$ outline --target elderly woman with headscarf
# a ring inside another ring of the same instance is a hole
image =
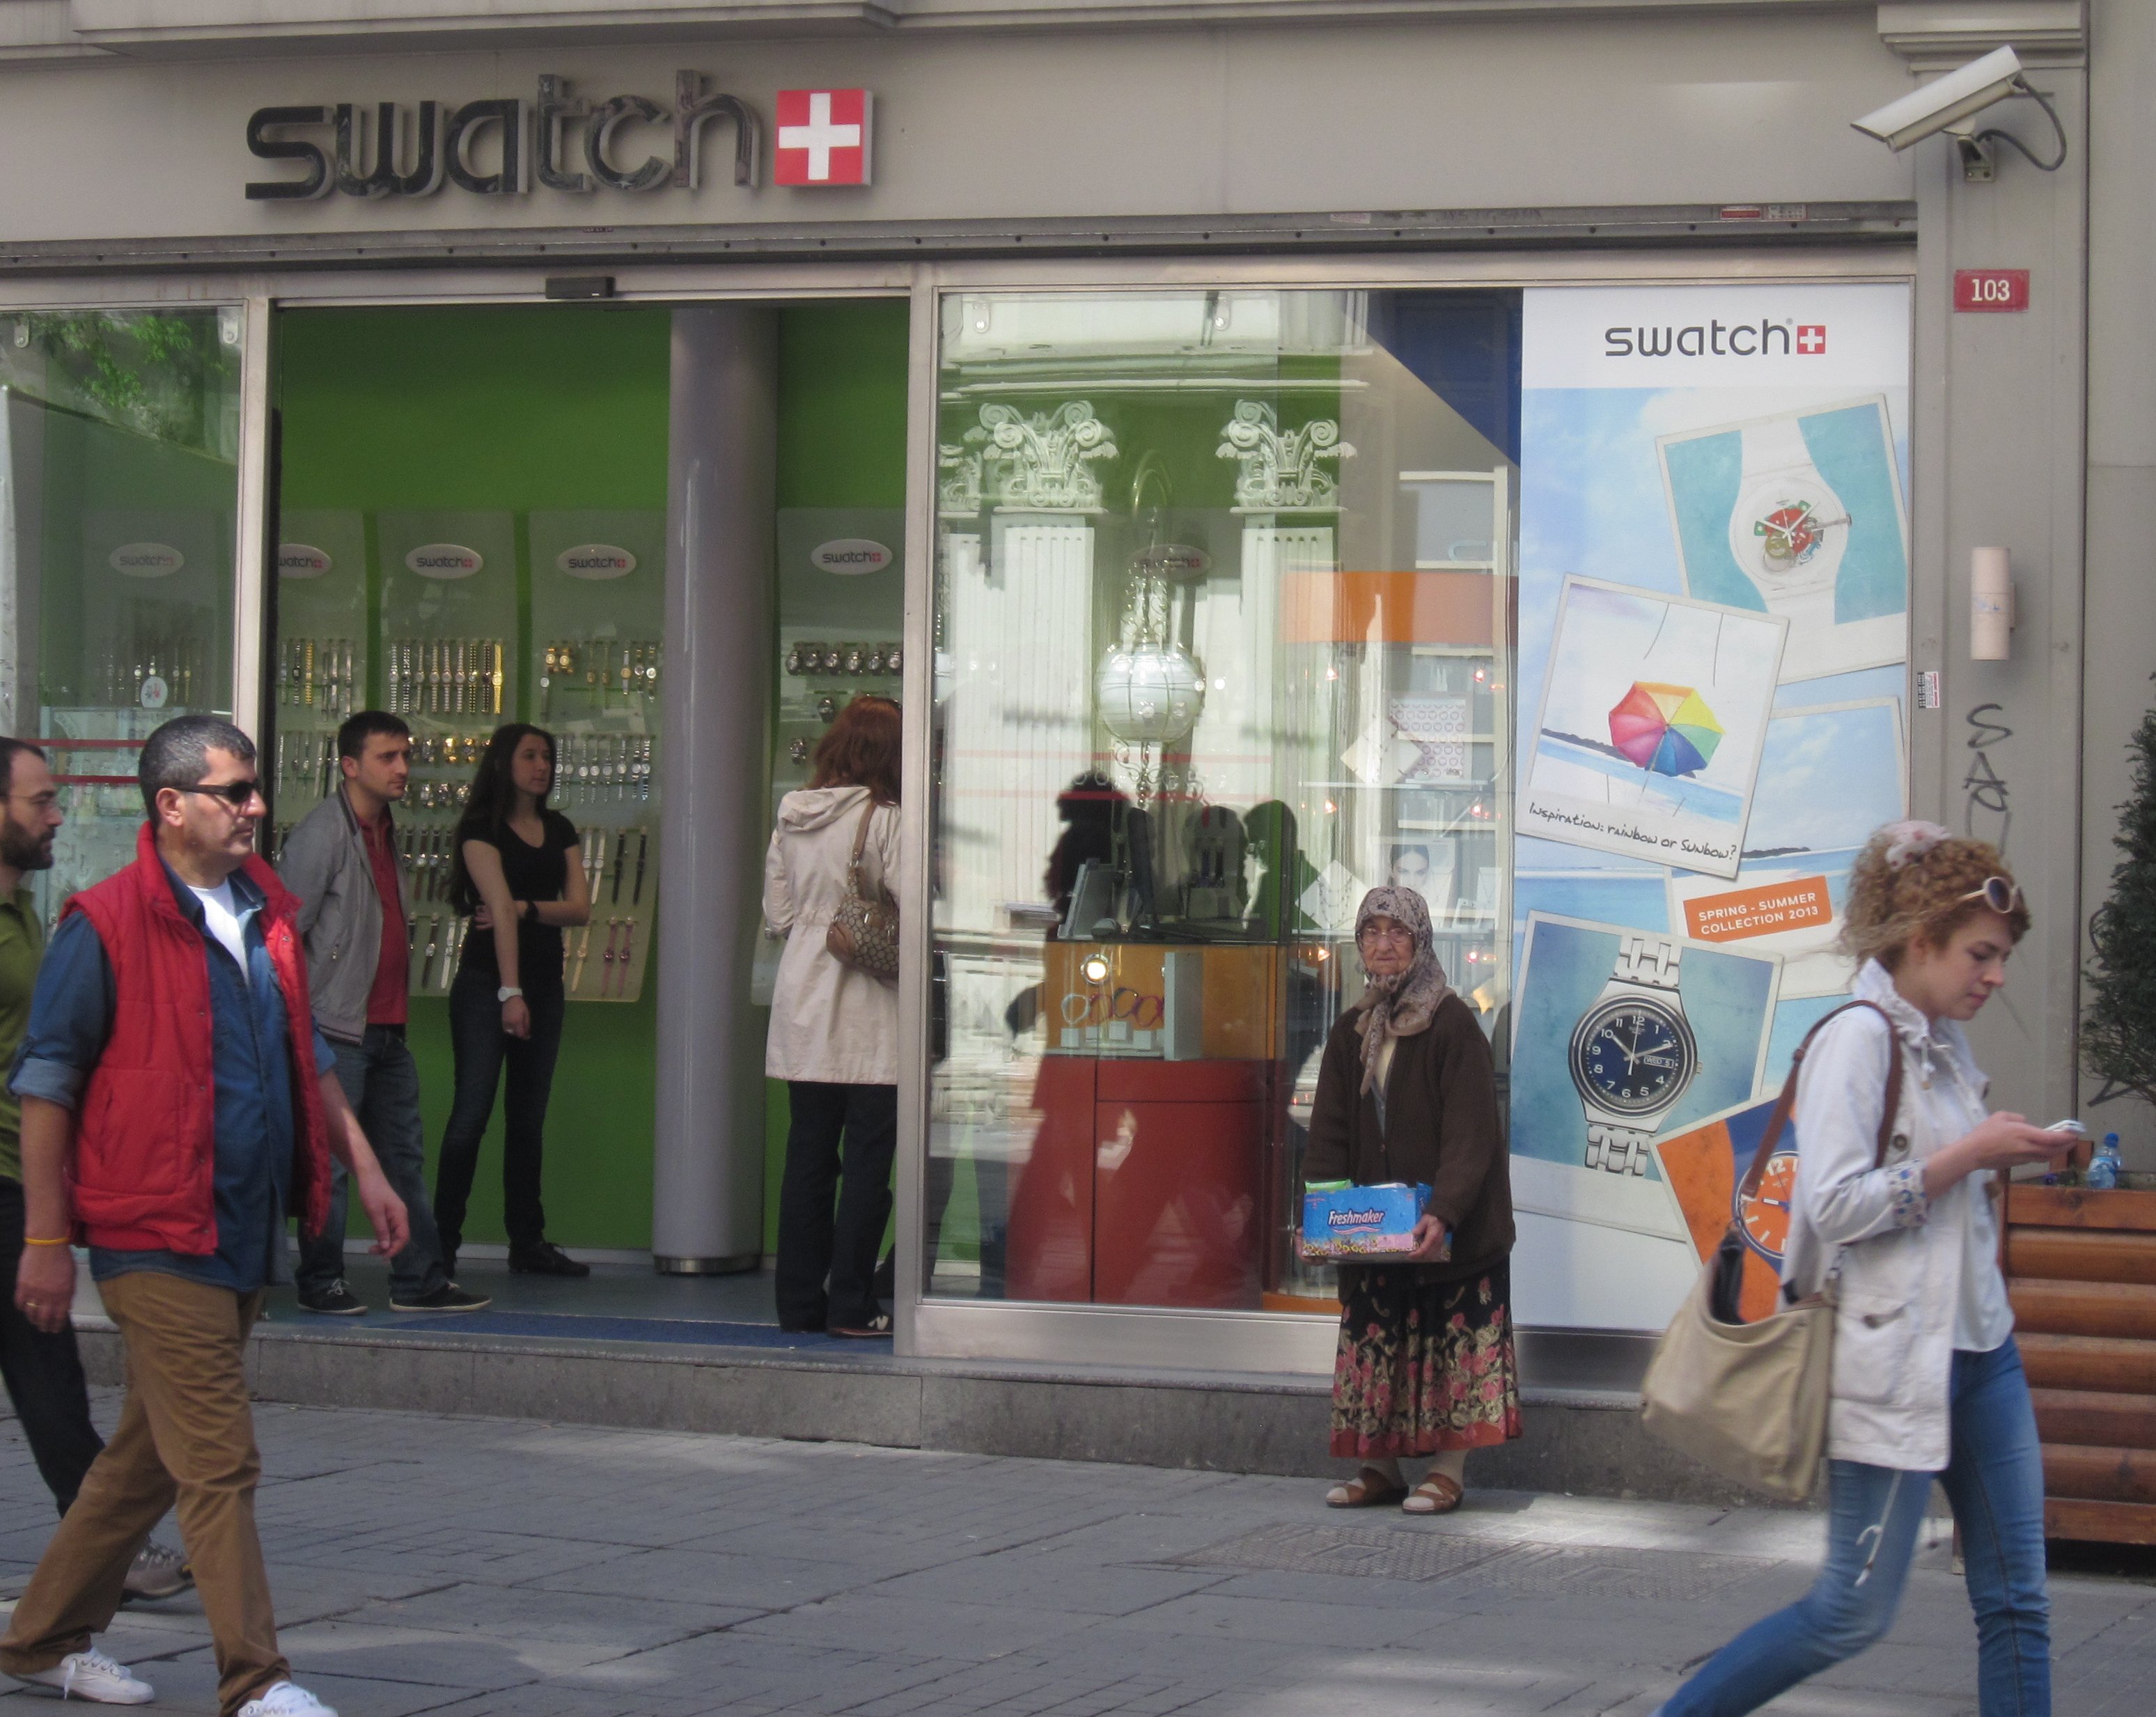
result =
[[[1342,1316],[1334,1381],[1330,1452],[1360,1463],[1356,1478],[1328,1491],[1329,1505],[1348,1509],[1398,1502],[1408,1514],[1448,1513],[1461,1503],[1466,1452],[1521,1435],[1507,1268],[1514,1228],[1491,1052],[1471,1009],[1450,987],[1435,952],[1427,905],[1411,889],[1374,888],[1358,911],[1356,941],[1368,981],[1363,997],[1332,1027],[1322,1058],[1304,1168],[1306,1181],[1427,1183],[1432,1190],[1414,1232],[1414,1248],[1396,1262],[1339,1266]],[[1410,1492],[1399,1463],[1403,1457],[1430,1457],[1429,1474]]]

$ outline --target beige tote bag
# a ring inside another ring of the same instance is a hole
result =
[[[1656,1351],[1642,1387],[1642,1420],[1650,1433],[1721,1475],[1787,1502],[1804,1501],[1812,1492],[1825,1443],[1835,1310],[1833,1272],[1820,1293],[1786,1304],[1758,1323],[1740,1322],[1737,1308],[1743,1280],[1745,1248],[1735,1218]],[[1885,1012],[1874,1003],[1857,1002],[1836,1009],[1816,1023],[1800,1046],[1735,1202],[1738,1211],[1757,1195],[1763,1173],[1789,1117],[1804,1053],[1820,1026],[1853,1007]],[[1874,1166],[1883,1164],[1899,1104],[1902,1072],[1899,1046],[1890,1038],[1890,1064]]]

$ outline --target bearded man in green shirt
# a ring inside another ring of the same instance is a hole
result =
[[[19,1101],[5,1083],[25,1035],[44,943],[43,924],[25,876],[52,867],[54,840],[64,820],[44,753],[33,744],[0,736],[0,1374],[42,1477],[64,1515],[103,1443],[91,1421],[84,1372],[72,1328],[49,1334],[34,1328],[13,1300],[15,1279],[26,1245],[20,1157]],[[152,1540],[138,1555],[126,1577],[126,1591],[135,1598],[170,1598],[192,1583],[182,1555]]]

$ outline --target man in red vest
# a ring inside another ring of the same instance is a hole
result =
[[[331,1153],[344,1162],[385,1254],[407,1243],[407,1221],[334,1075],[334,1056],[313,1025],[295,899],[252,849],[264,805],[251,741],[228,721],[190,715],[164,724],[143,743],[138,775],[148,815],[135,863],[69,900],[41,968],[12,1089],[20,1097],[26,1243],[14,1298],[33,1325],[57,1330],[68,1319],[75,1274],[69,1238],[89,1246],[92,1272],[126,1348],[128,1386],[117,1431],[89,1472],[0,1638],[0,1671],[78,1699],[146,1704],[154,1690],[90,1643],[112,1621],[129,1566],[154,1523],[173,1504],[214,1642],[223,1717],[335,1717],[293,1681],[280,1650],[253,1504],[259,1467],[243,1359],[264,1285],[283,1274],[288,1210],[311,1236],[326,1213]]]

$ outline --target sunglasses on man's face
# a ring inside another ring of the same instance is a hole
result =
[[[1962,902],[1982,900],[1989,909],[2002,915],[2009,915],[2021,903],[2022,894],[2019,884],[2005,877],[1994,875],[1987,879],[1980,887],[1959,897]]]
[[[173,789],[181,792],[202,794],[221,799],[236,812],[244,812],[260,793],[259,780],[250,778],[223,783],[186,785]]]

